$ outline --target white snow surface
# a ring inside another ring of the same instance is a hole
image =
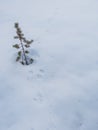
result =
[[[0,57],[0,130],[98,130],[98,64],[98,0],[7,0],[0,0]],[[15,36],[15,32],[14,25],[15,22],[19,22],[20,25],[26,37],[34,40],[30,50],[32,58],[36,61],[31,65],[27,66],[23,66],[15,61],[17,51],[12,47],[13,44],[19,42],[12,37]]]

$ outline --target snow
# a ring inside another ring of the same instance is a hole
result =
[[[0,0],[0,30],[1,41],[0,54],[0,130],[98,130],[98,63],[98,35],[97,37],[98,29],[98,15],[98,0],[24,0],[8,0],[10,1]],[[30,50],[31,55],[35,60],[34,64],[27,66],[23,66],[20,64],[15,62],[16,50],[11,46],[18,42],[12,38],[15,34],[14,23],[18,21],[26,37],[30,39],[34,38],[34,42]]]

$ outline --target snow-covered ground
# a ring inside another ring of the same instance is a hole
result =
[[[98,130],[98,64],[98,0],[7,0],[0,0],[0,67],[0,130]],[[18,41],[12,39],[15,34],[14,23],[19,22],[22,29],[26,37],[30,39],[33,38],[34,42],[31,48],[31,54],[35,61],[32,65],[28,66],[23,66],[20,64],[15,62],[16,50],[11,46]]]

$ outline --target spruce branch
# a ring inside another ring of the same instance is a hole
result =
[[[14,26],[16,30],[16,36],[14,36],[14,39],[17,39],[21,42],[18,44],[13,45],[13,47],[17,49],[22,49],[18,51],[18,55],[16,59],[16,61],[19,61],[21,62],[20,63],[24,65],[28,65],[32,63],[33,61],[33,59],[32,58],[28,58],[27,54],[29,54],[29,51],[27,50],[25,50],[25,48],[29,48],[31,43],[34,41],[32,40],[28,40],[25,38],[23,33],[20,27],[19,28],[19,23],[15,23]],[[20,60],[23,60],[21,61]]]

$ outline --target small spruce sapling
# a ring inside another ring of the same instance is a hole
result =
[[[18,61],[22,64],[24,65],[28,65],[32,63],[33,61],[33,59],[29,57],[28,58],[29,51],[26,49],[29,48],[33,41],[34,40],[30,40],[30,41],[25,38],[23,33],[22,32],[20,26],[19,28],[19,23],[15,23],[14,26],[16,30],[16,37],[15,35],[14,39],[17,39],[21,42],[18,44],[13,45],[14,49],[15,48],[20,50],[18,51],[16,61]]]

